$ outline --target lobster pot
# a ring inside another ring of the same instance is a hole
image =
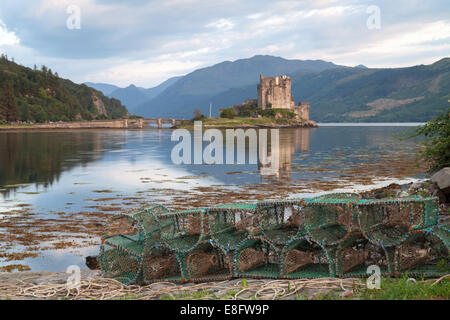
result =
[[[351,224],[350,226],[352,212],[350,207],[343,205],[317,204],[308,204],[303,208],[305,225],[306,230],[313,240],[318,243],[325,246],[331,246],[340,244],[346,237],[351,230]]]
[[[450,224],[443,224],[436,226],[433,230],[433,234],[437,236],[444,244],[448,249],[450,246]]]
[[[142,267],[141,258],[124,249],[109,245],[105,243],[102,245],[100,254],[101,268],[103,273],[106,278],[112,278],[126,285],[133,284],[138,281]]]
[[[411,225],[414,230],[421,229],[426,229],[431,228],[437,225],[439,220],[439,203],[437,197],[424,198],[416,197],[410,200],[411,214]]]
[[[133,215],[133,216],[142,226],[146,236],[146,240],[148,241],[150,246],[157,242],[161,241],[161,233],[159,219],[158,221],[158,216],[165,214],[170,214],[169,210],[163,206],[155,204],[147,207]]]
[[[185,263],[189,280],[195,282],[224,280],[232,278],[232,272],[231,255],[228,255],[219,248],[214,248],[210,243],[203,243],[198,246],[187,254]]]
[[[258,222],[258,227],[264,237],[275,245],[284,245],[289,242],[297,236],[303,224],[302,209],[301,205],[288,202],[265,202],[258,204],[257,210]]]
[[[122,237],[132,239],[136,241],[145,239],[144,231],[142,225],[135,217],[131,215],[122,214],[113,217],[108,221],[104,229],[102,237],[104,240],[113,239],[118,237]]]
[[[162,281],[172,281],[177,282],[182,280],[182,273],[179,260],[176,254],[168,248],[160,247],[145,248],[142,259],[142,276],[144,284],[149,284],[153,282]]]
[[[167,245],[172,250],[176,252],[187,252],[196,247],[201,240],[203,235],[202,225],[203,213],[199,210],[194,210],[192,211],[183,211],[160,215],[158,219],[160,223],[161,237],[161,241]]]
[[[262,277],[275,278],[280,276],[280,262],[279,255],[275,247],[270,243],[259,238],[254,238],[246,241],[236,250],[234,262],[235,275],[240,276]]]
[[[114,247],[133,256],[140,257],[145,245],[145,234],[141,224],[133,216],[127,215],[119,215],[110,219],[105,228],[102,241],[104,244],[110,247]]]
[[[375,265],[380,268],[382,274],[388,274],[388,265],[385,251],[380,247],[373,244],[358,234],[354,234],[345,241],[338,249],[336,253],[336,272],[339,277],[358,277],[367,275],[368,266]]]
[[[443,240],[434,233],[422,231],[415,233],[404,243],[399,246],[395,249],[394,264],[394,270],[398,273],[406,273],[419,276],[439,276],[449,274],[450,270],[449,248]]]
[[[359,226],[365,237],[374,243],[383,247],[391,247],[399,245],[407,239],[410,235],[414,221],[419,224],[423,213],[419,212],[425,208],[420,204],[409,201],[406,199],[391,199],[389,200],[373,200],[361,201],[358,205],[358,212]]]
[[[282,266],[281,267],[283,277],[292,279],[293,278],[316,278],[329,277],[329,262],[325,253],[320,246],[315,243],[309,241],[303,237],[293,241],[284,247],[281,257]]]
[[[254,211],[255,207],[249,207],[247,208],[224,207],[216,208],[212,208],[205,213],[205,223],[208,234],[216,246],[217,246],[228,252],[230,251],[234,251],[240,243],[247,239],[250,233],[255,229],[254,224]]]

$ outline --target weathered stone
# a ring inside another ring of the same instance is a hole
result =
[[[447,167],[442,169],[433,175],[431,178],[432,181],[437,184],[439,188],[445,192],[446,191],[450,191],[450,167]]]
[[[260,79],[260,83],[258,86],[258,98],[257,102],[258,108],[264,109],[286,109],[295,113],[297,119],[307,121],[310,119],[310,104],[307,102],[300,102],[296,107],[291,89],[292,84],[290,77],[283,75],[280,77],[265,77],[261,74]]]
[[[87,256],[86,259],[86,263],[87,267],[91,270],[96,270],[100,269],[100,267],[98,261],[98,257],[96,256]]]

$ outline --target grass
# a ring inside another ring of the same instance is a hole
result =
[[[411,281],[408,282],[406,276],[399,279],[383,279],[380,290],[372,290],[366,289],[359,293],[359,298],[367,300],[425,300],[450,299],[450,280],[445,279],[434,285],[432,281],[425,283],[419,280],[415,283]]]
[[[447,278],[442,280],[438,283],[433,285],[434,281],[430,281],[424,282],[420,280],[415,281],[408,281],[408,277],[404,276],[400,278],[381,278],[381,289],[370,289],[366,288],[355,292],[351,295],[347,297],[340,296],[341,290],[333,291],[326,294],[316,296],[314,299],[319,300],[446,300],[450,299],[450,279]]]
[[[278,119],[266,117],[260,118],[243,118],[237,117],[233,119],[221,118],[205,118],[201,120],[204,127],[230,128],[239,127],[268,127],[284,125],[298,125],[301,123],[294,119]],[[194,123],[190,120],[189,121],[185,121],[177,128],[193,129]]]
[[[0,124],[0,130],[5,129],[18,129],[27,128],[31,128],[35,127],[35,125],[27,124],[19,124],[21,125],[15,124]]]

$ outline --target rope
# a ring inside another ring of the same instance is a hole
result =
[[[48,299],[65,298],[77,300],[101,300],[124,299],[129,298],[142,300],[159,299],[165,296],[173,298],[186,292],[191,293],[202,292],[200,299],[204,300],[219,299],[244,300],[253,298],[268,300],[282,299],[296,294],[303,289],[330,289],[342,287],[352,288],[363,285],[360,279],[321,279],[277,280],[266,282],[262,280],[247,280],[244,288],[241,281],[228,281],[204,283],[188,285],[182,285],[166,282],[155,283],[145,286],[131,285],[127,286],[113,279],[98,278],[100,279],[82,279],[79,288],[70,289],[66,284],[45,284],[33,285],[27,284],[23,281],[19,281],[15,284],[0,284],[0,297],[6,297],[10,299],[23,299],[27,298],[42,299]]]
[[[93,300],[131,299],[142,300],[160,299],[164,297],[176,298],[186,293],[190,294],[199,293],[198,300],[215,300],[219,299],[240,300],[258,299],[263,300],[272,300],[285,299],[293,296],[306,289],[323,290],[341,289],[345,292],[357,289],[365,289],[365,284],[361,279],[351,278],[339,279],[335,278],[278,280],[267,281],[254,279],[247,280],[244,287],[242,281],[228,281],[183,285],[167,282],[152,283],[146,286],[131,285],[127,286],[113,279],[100,278],[96,279],[82,279],[79,288],[70,289],[66,284],[48,284],[31,285],[26,283],[22,280],[18,280],[16,284],[0,284],[0,297],[6,297],[10,299],[56,299]],[[438,279],[427,280],[422,283],[432,283],[433,286],[449,276],[449,274]]]

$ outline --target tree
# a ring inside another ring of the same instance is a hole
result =
[[[449,109],[438,117],[430,121],[422,127],[417,128],[414,136],[424,136],[425,140],[423,144],[424,148],[420,155],[422,159],[426,160],[429,164],[429,171],[432,173],[440,170],[445,167],[450,167],[450,109]]]
[[[204,118],[206,117],[199,111],[201,110],[195,109],[194,112],[194,120],[202,120]]]
[[[19,117],[19,112],[15,96],[14,89],[10,82],[5,82],[0,92],[0,119],[7,122],[17,121]]]
[[[235,110],[232,108],[227,108],[223,110],[220,115],[221,118],[225,118],[232,119],[237,115]]]

